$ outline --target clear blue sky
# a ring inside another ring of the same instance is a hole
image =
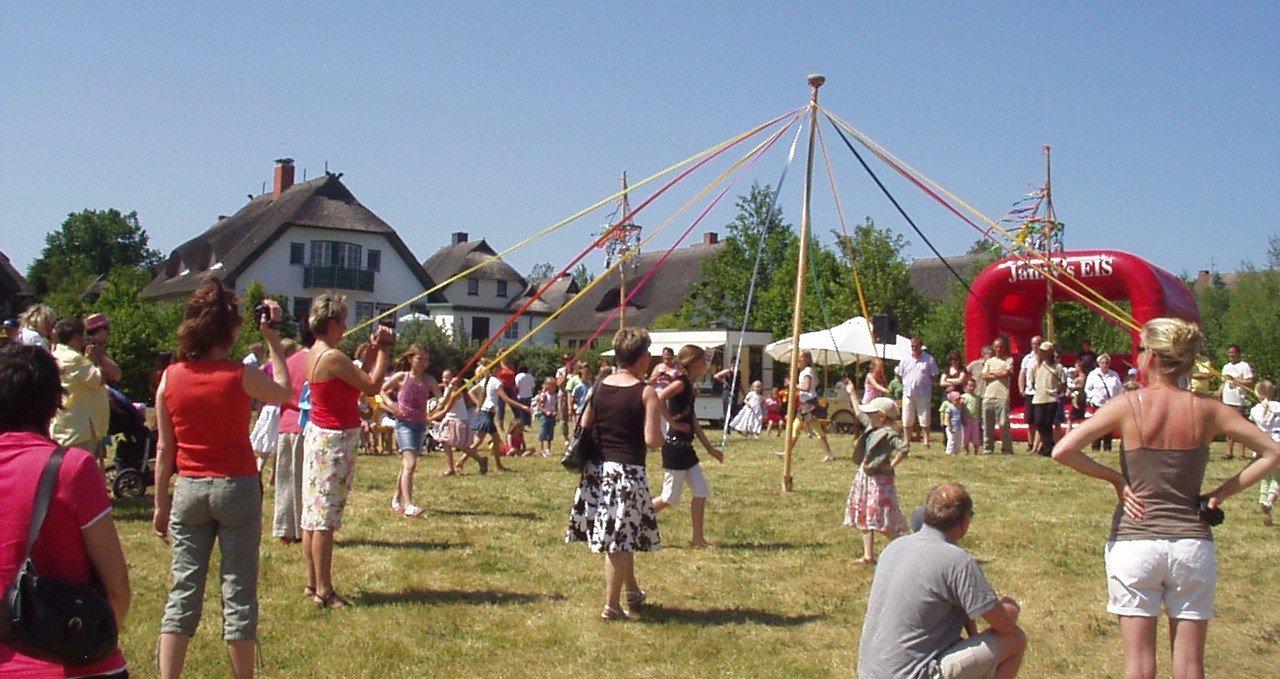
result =
[[[1042,144],[1052,144],[1055,199],[1069,247],[1129,250],[1177,273],[1264,262],[1268,236],[1278,232],[1273,202],[1280,175],[1276,138],[1280,123],[1280,3],[968,3],[509,3],[41,3],[11,0],[0,6],[0,248],[24,271],[68,213],[87,208],[136,209],[153,245],[166,253],[270,185],[272,159],[288,155],[312,178],[329,166],[365,204],[397,229],[417,256],[424,260],[456,230],[487,239],[500,250],[610,194],[625,168],[634,181],[808,101],[807,73],[824,73],[821,103],[994,219],[1043,176]],[[832,148],[846,213],[909,235],[911,256],[929,254],[843,150]],[[946,255],[962,252],[977,234],[875,164],[912,216]],[[562,267],[607,216],[606,210],[508,257],[522,273],[542,260]],[[733,192],[744,193],[751,180],[775,183],[785,160],[780,151],[762,160]],[[821,235],[836,227],[829,187],[814,188],[815,227]],[[782,200],[785,218],[799,224],[802,167],[794,167]],[[636,220],[654,227],[670,216],[682,201],[665,201]],[[727,200],[698,231],[722,230],[735,212]],[[700,175],[682,184],[694,192],[711,179]],[[654,243],[673,243],[675,228]]]

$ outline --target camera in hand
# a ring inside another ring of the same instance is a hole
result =
[[[254,309],[255,316],[260,322],[265,319],[269,328],[274,329],[278,329],[281,327],[282,323],[278,321],[270,321],[270,308],[264,304],[258,304]]]
[[[1200,496],[1199,501],[1198,514],[1200,519],[1210,526],[1215,527],[1222,524],[1225,519],[1225,514],[1221,507],[1214,508],[1210,508],[1208,504],[1209,496]]]

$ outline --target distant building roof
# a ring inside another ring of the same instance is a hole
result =
[[[321,177],[295,185],[289,185],[253,198],[234,215],[222,218],[202,234],[177,247],[161,266],[158,275],[141,293],[146,299],[173,299],[191,294],[210,271],[217,271],[229,286],[234,286],[238,276],[291,226],[295,226],[383,234],[426,290],[433,287],[433,282],[393,228],[359,202],[340,180],[340,175],[327,173]],[[443,297],[433,293],[431,301],[443,301]]]
[[[1238,285],[1241,273],[1237,272],[1211,272],[1207,270],[1199,270],[1191,286],[1194,293],[1198,296],[1202,294],[1214,285],[1214,277],[1219,277],[1226,288],[1234,290]]]
[[[487,243],[485,239],[469,241],[466,233],[457,232],[452,235],[450,244],[443,247],[421,264],[432,279],[438,281],[445,281],[494,257],[497,253]],[[526,284],[525,279],[511,266],[500,258],[467,275],[479,279],[513,281],[522,289]]]
[[[556,278],[539,299],[530,306],[529,311],[536,313],[551,314],[566,304],[569,300],[580,291],[579,285],[572,274],[566,273]],[[517,307],[526,303],[545,283],[541,285],[529,285],[525,292],[510,303],[509,307]]]
[[[917,259],[910,264],[908,270],[909,281],[914,289],[927,300],[938,301],[945,299],[953,287],[960,283],[946,265],[948,264],[961,276],[967,277],[974,273],[971,269],[977,264],[991,258],[988,254],[965,254],[945,257],[945,262],[939,258]]]
[[[715,234],[706,234],[703,242],[672,251],[660,269],[632,298],[626,309],[626,322],[628,326],[650,327],[659,316],[678,311],[691,293],[695,285],[702,280],[701,264],[704,259],[716,253],[723,245]],[[605,281],[601,281],[578,298],[576,302],[557,319],[556,330],[560,335],[580,335],[595,332],[619,304],[622,294],[622,277],[616,270]],[[640,253],[635,259],[635,268],[628,267],[626,275],[627,295],[653,269],[666,253],[662,251]]]
[[[7,297],[29,296],[34,294],[34,290],[24,276],[14,268],[8,257],[0,251],[0,295]]]

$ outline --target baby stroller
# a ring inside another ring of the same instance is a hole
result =
[[[114,459],[108,470],[113,494],[117,498],[137,498],[143,495],[147,487],[154,484],[153,473],[157,435],[147,427],[144,413],[124,394],[113,388],[109,388],[110,423],[108,433],[112,440],[116,441]]]

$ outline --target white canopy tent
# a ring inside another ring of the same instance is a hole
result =
[[[814,365],[840,365],[867,362],[875,358],[897,361],[910,354],[910,342],[908,338],[895,336],[892,343],[873,343],[870,326],[864,317],[854,317],[834,327],[801,334],[799,338],[799,350],[812,352]],[[765,348],[766,353],[778,361],[791,362],[791,337],[769,343]]]

